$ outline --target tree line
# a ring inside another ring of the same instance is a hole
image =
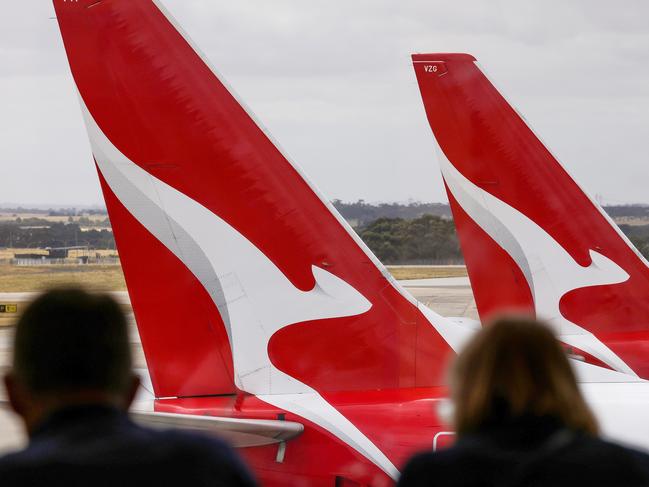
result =
[[[38,218],[22,219],[18,218],[17,220],[0,223],[0,246],[16,248],[38,248],[86,245],[95,249],[116,249],[112,232],[109,228],[99,230],[91,229],[83,232],[78,222],[53,222]]]
[[[619,226],[622,231],[629,239],[643,256],[649,260],[649,225],[627,225],[623,224]]]
[[[418,218],[408,220],[401,218],[380,218],[365,226],[357,229],[359,235],[362,239],[381,261],[386,264],[457,264],[463,262],[453,221],[433,215],[424,215]]]
[[[414,218],[380,217],[366,224],[357,226],[356,230],[360,237],[382,262],[389,264],[454,264],[463,262],[453,221],[448,218],[429,214],[425,214]],[[38,248],[83,245],[96,249],[114,249],[115,245],[112,233],[109,228],[82,231],[78,221],[72,222],[53,222],[39,218],[25,219],[18,219],[0,223],[0,246],[19,248]],[[649,225],[620,225],[621,229],[644,256],[649,258]],[[108,224],[107,220],[98,224]],[[409,211],[417,211],[414,207]]]
[[[355,202],[344,202],[338,199],[331,201],[335,207],[345,219],[354,223],[359,226],[363,226],[381,218],[399,218],[409,220],[419,218],[425,215],[432,215],[451,218],[451,210],[449,205],[445,203],[433,203],[411,202],[407,204],[397,203],[382,203],[374,204],[368,203],[361,199]]]

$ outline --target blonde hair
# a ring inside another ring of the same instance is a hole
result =
[[[496,320],[477,333],[455,360],[450,373],[451,394],[454,401],[454,426],[458,434],[473,432],[485,425],[505,419],[529,415],[555,417],[569,428],[595,434],[599,431],[596,419],[579,391],[573,371],[562,347],[548,326],[529,318],[509,317]]]

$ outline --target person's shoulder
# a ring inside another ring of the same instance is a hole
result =
[[[649,454],[640,450],[610,440],[588,435],[580,435],[577,440],[573,451],[595,455],[599,455],[604,452],[609,455],[619,458],[624,458],[631,459],[635,461],[649,463]]]
[[[455,485],[455,481],[458,477],[458,470],[463,469],[468,465],[472,465],[475,467],[478,462],[471,462],[474,457],[474,450],[471,445],[457,444],[453,446],[433,452],[432,451],[422,452],[415,455],[407,462],[402,471],[398,485],[403,486],[419,486],[430,485],[431,479],[435,478],[438,483],[445,485]]]
[[[603,439],[597,439],[596,441],[605,448],[621,456],[624,456],[631,459],[635,462],[639,464],[649,465],[649,453],[632,447]]]
[[[214,478],[221,479],[221,485],[243,486],[248,487],[256,484],[249,470],[231,447],[223,440],[213,435],[177,430],[158,430],[127,424],[103,438],[84,438],[78,441],[64,441],[69,437],[40,438],[32,442],[23,450],[0,458],[0,485],[51,485],[41,480],[55,476],[66,476],[70,478],[90,472],[94,475],[98,470],[107,472],[104,478],[106,482],[126,472],[137,478],[146,478],[155,483],[182,479],[195,486],[214,485]]]
[[[5,454],[0,457],[0,485],[4,486],[21,485],[28,485],[30,481],[26,481],[30,473],[34,472],[34,465],[39,463],[37,457],[42,455],[36,454],[29,448]]]
[[[411,457],[402,470],[398,484],[398,486],[409,485],[414,486],[419,484],[423,485],[423,480],[430,477],[430,472],[433,468],[432,466],[435,459],[433,452],[423,452]]]
[[[606,477],[607,475],[616,476],[622,474],[631,479],[637,479],[643,483],[637,485],[649,485],[649,454],[640,450],[601,438],[584,435],[580,437],[573,447],[568,450],[564,456],[564,462],[568,464],[580,463],[587,466],[592,475]]]
[[[5,473],[13,470],[17,470],[25,468],[30,468],[32,465],[37,464],[49,458],[59,451],[61,446],[58,442],[52,441],[43,441],[37,442],[31,441],[22,449],[6,453],[0,456],[0,473]],[[0,485],[4,485],[1,481]]]
[[[170,429],[168,430],[150,430],[152,440],[166,446],[167,454],[172,462],[178,465],[182,464],[188,472],[196,472],[196,475],[208,478],[216,475],[225,481],[224,485],[231,485],[252,486],[256,484],[250,471],[232,447],[222,439],[214,435],[205,432],[194,432],[183,430]]]
[[[147,431],[152,432],[152,439],[158,440],[163,439],[168,442],[185,446],[193,446],[200,449],[215,450],[229,450],[230,448],[224,440],[216,435],[209,434],[208,432],[177,429],[151,429]]]
[[[25,455],[24,449],[23,451],[12,452],[5,454],[0,457],[0,472],[3,472],[9,470],[13,467],[22,463],[24,459]]]
[[[212,435],[206,432],[196,432],[184,430],[172,429],[167,429],[163,430],[148,430],[150,443],[164,445],[168,449],[174,450],[176,452],[186,452],[186,456],[190,457],[196,461],[202,459],[210,461],[221,458],[227,461],[236,456],[232,447],[222,439],[215,435]]]

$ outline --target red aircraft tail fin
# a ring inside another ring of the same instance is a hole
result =
[[[419,310],[418,303],[403,291],[333,208],[282,153],[236,99],[156,0],[53,0],[73,76],[74,76],[151,376],[156,396],[188,396],[231,393],[238,389],[257,394],[317,391],[370,389],[442,383],[444,358],[451,348]]]
[[[415,54],[412,58],[428,120],[440,148],[440,163],[478,309],[483,320],[493,314],[513,309],[531,312],[556,323],[561,337],[573,337],[591,333],[612,349],[594,355],[613,353],[616,357],[600,358],[613,368],[649,377],[649,361],[642,357],[643,342],[649,339],[649,272],[646,261],[597,204],[587,196],[483,73],[472,56],[465,54]]]

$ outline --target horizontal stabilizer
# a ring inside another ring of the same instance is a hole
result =
[[[292,439],[301,434],[304,429],[302,424],[291,421],[247,419],[241,419],[222,417],[188,415],[172,413],[148,412],[131,411],[130,416],[136,422],[142,425],[155,428],[179,428],[187,430],[194,430],[214,434],[225,440],[231,445],[238,448],[268,445]]]

